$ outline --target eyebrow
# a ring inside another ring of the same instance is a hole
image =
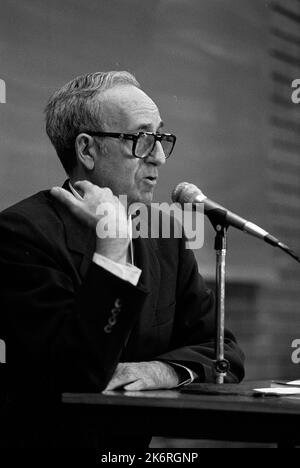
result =
[[[147,123],[143,124],[139,126],[138,126],[137,130],[140,131],[151,131],[152,124],[151,123],[145,124]],[[164,127],[164,122],[162,121],[161,120],[157,128],[157,130],[158,130]]]

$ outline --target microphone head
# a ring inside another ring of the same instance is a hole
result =
[[[172,200],[174,203],[178,202],[181,204],[188,203],[192,203],[196,201],[196,197],[198,202],[203,201],[207,198],[206,197],[201,191],[198,187],[193,184],[186,182],[182,182],[177,185],[174,189],[172,193]]]

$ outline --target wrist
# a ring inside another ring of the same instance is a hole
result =
[[[160,375],[164,375],[168,383],[167,388],[172,388],[177,386],[180,382],[180,378],[177,372],[173,366],[168,363],[161,361],[154,361],[155,364],[159,370]]]
[[[127,263],[127,257],[126,255],[122,255],[112,254],[99,249],[100,250],[96,249],[94,253],[106,258],[118,264],[126,265]]]
[[[99,254],[117,263],[125,265],[127,261],[127,257],[128,243],[124,244],[124,242],[121,243],[117,240],[105,240],[97,238],[96,243],[95,253]]]

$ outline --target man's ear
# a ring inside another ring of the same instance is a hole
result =
[[[94,138],[87,134],[81,133],[76,137],[75,144],[75,149],[78,163],[84,166],[84,168],[90,171],[94,170],[97,153]]]

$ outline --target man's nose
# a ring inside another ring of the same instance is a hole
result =
[[[146,158],[147,162],[150,163],[154,164],[158,166],[165,164],[166,160],[165,154],[162,146],[160,142],[158,141],[157,140],[153,150]]]

